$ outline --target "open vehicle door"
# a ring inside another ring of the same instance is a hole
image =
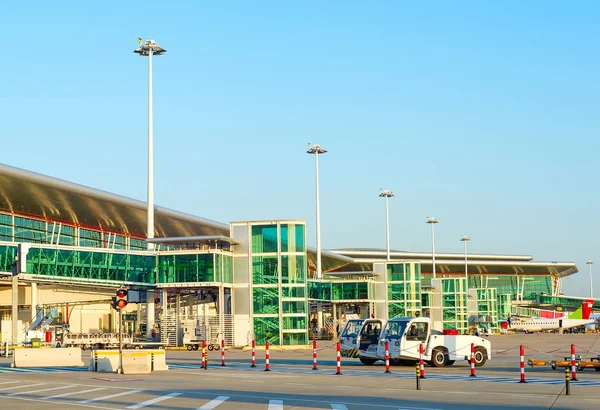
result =
[[[420,352],[419,347],[422,342],[425,349],[430,331],[428,321],[411,320],[406,328],[401,343],[401,355],[414,358],[419,358]]]

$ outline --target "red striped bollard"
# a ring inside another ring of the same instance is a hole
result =
[[[419,346],[420,358],[419,367],[420,365],[420,378],[423,379],[425,378],[424,363],[424,347],[422,342]]]
[[[255,340],[252,340],[252,351],[251,358],[252,356],[251,368],[255,368],[256,366],[255,348]]]
[[[317,363],[317,344],[316,340],[313,340],[313,369],[311,370],[318,370]]]
[[[337,342],[337,349],[336,347],[337,353],[337,370],[336,375],[341,375],[341,355],[340,342]]]
[[[571,346],[571,372],[572,376],[571,377],[571,381],[578,381],[577,377],[576,379],[577,374],[576,372],[577,368],[576,367],[575,350],[575,346],[573,343]]]
[[[202,341],[202,355],[201,364],[201,368],[206,368],[206,342],[204,341]]]
[[[525,364],[524,357],[525,355],[524,350],[524,346],[520,344],[520,379],[519,383],[526,383],[525,376]]]
[[[266,341],[265,350],[265,371],[270,371],[269,352],[269,343],[270,342]]]
[[[385,373],[391,373],[390,368],[389,351],[389,347],[387,339],[385,342],[385,369],[386,367]]]
[[[225,345],[224,338],[221,343],[221,357],[222,361],[221,366],[226,366],[225,361]]]
[[[475,372],[475,347],[473,343],[471,345],[471,349],[470,368],[470,377],[476,377]]]

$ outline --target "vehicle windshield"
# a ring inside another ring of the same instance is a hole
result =
[[[348,321],[342,332],[341,336],[344,337],[356,337],[358,334],[363,322],[363,320],[351,320],[349,321]]]
[[[386,325],[383,331],[382,338],[385,338],[386,340],[399,339],[401,338],[405,331],[408,321],[389,321]]]

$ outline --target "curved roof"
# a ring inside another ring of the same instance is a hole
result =
[[[147,206],[145,202],[118,195],[10,166],[0,163],[0,210],[78,225],[146,238],[146,230]],[[155,237],[162,237],[206,235],[229,235],[229,225],[161,207],[155,206]]]
[[[495,274],[544,275],[550,274],[557,277],[563,277],[579,272],[576,264],[572,262],[541,262],[533,261],[533,257],[520,255],[504,255],[468,254],[468,268],[470,273],[495,275]],[[385,262],[387,254],[385,249],[336,249],[329,252],[353,258],[353,262],[337,269],[341,271],[371,271],[374,263]],[[464,253],[449,254],[445,253],[436,253],[436,273],[464,274]],[[431,252],[412,252],[390,251],[391,261],[413,261],[421,263],[421,272],[431,274],[433,268]]]

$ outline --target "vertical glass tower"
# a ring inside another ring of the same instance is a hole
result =
[[[242,242],[239,254],[236,249],[235,262],[236,287],[250,290],[251,300],[247,309],[241,304],[236,303],[236,312],[238,306],[243,310],[248,311],[248,329],[257,343],[262,344],[268,341],[273,344],[294,345],[308,343],[306,264],[305,223],[300,221],[265,221],[261,222],[252,222],[232,223],[232,233],[235,239]],[[236,293],[243,297],[241,291]]]

